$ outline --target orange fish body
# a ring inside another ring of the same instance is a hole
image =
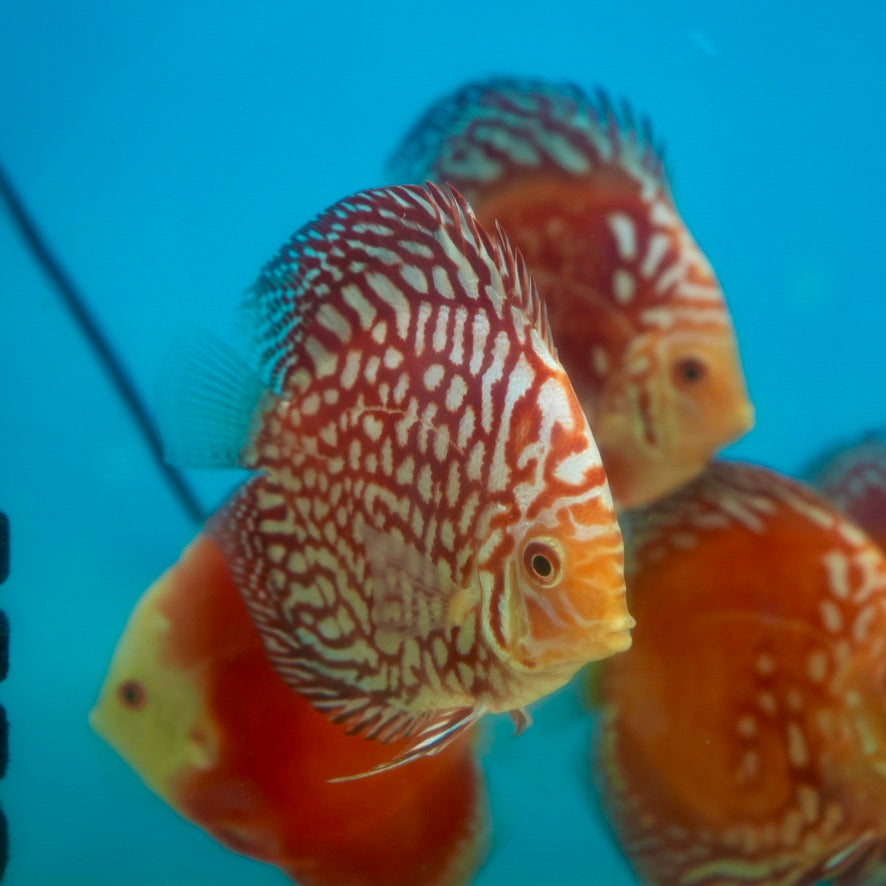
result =
[[[282,681],[267,661],[260,638],[235,587],[221,551],[206,535],[199,535],[177,563],[147,591],[133,613],[117,649],[91,720],[93,726],[168,804],[229,848],[281,868],[290,878],[307,886],[347,886],[351,884],[458,884],[467,882],[482,859],[487,839],[485,793],[468,734],[435,756],[363,780],[330,782],[344,772],[365,772],[385,763],[399,748],[346,734]]]
[[[525,267],[501,235],[488,236],[459,196],[432,185],[367,191],[341,201],[297,232],[266,267],[247,295],[246,310],[262,378],[231,354],[204,342],[182,351],[169,363],[166,403],[170,451],[179,463],[246,467],[256,473],[210,521],[207,530],[223,551],[273,666],[293,689],[352,730],[386,742],[410,735],[414,742],[396,764],[433,751],[487,712],[515,711],[562,685],[586,662],[625,649],[633,621],[625,610],[621,537],[600,457],[579,403],[552,347],[544,306]]]
[[[815,470],[811,482],[823,495],[835,504],[857,523],[882,548],[886,552],[886,441],[881,437],[872,435],[858,443],[826,457]]]
[[[546,302],[557,350],[582,402],[598,444],[617,506],[629,508],[643,505],[695,476],[717,450],[751,428],[753,411],[748,399],[731,322],[717,279],[675,209],[659,152],[653,143],[647,121],[637,127],[627,105],[618,114],[602,93],[593,99],[571,86],[502,79],[470,84],[432,107],[406,138],[391,163],[389,176],[400,181],[447,181],[468,197],[483,224],[499,223],[524,256]]]
[[[744,884],[879,883],[886,869],[876,867],[886,845],[886,565],[882,552],[837,511],[801,485],[761,468],[715,462],[702,476],[672,496],[631,516],[627,575],[631,604],[638,621],[631,652],[595,667],[595,694],[603,713],[597,750],[603,809],[641,882],[653,884]]]

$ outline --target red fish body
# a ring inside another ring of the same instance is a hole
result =
[[[338,783],[329,781],[344,771],[367,771],[385,763],[399,748],[349,735],[289,688],[272,669],[219,548],[202,534],[139,602],[120,641],[91,721],[94,727],[175,810],[233,850],[274,865],[303,886],[361,886],[422,883],[452,886],[468,882],[482,858],[487,840],[485,793],[468,735],[461,738],[437,755],[367,779]]]
[[[621,539],[600,458],[584,416],[550,341],[545,310],[522,263],[500,236],[488,237],[461,198],[432,186],[371,190],[340,202],[299,231],[264,270],[247,296],[246,308],[262,379],[230,354],[209,344],[184,350],[170,363],[166,399],[170,452],[182,464],[239,465],[257,472],[209,522],[208,532],[222,549],[275,669],[300,694],[356,732],[386,741],[413,735],[409,751],[395,763],[435,750],[486,711],[512,711],[561,686],[586,662],[628,647],[631,621],[624,604]]]
[[[715,462],[703,475],[672,496],[631,516],[627,573],[631,605],[638,622],[631,652],[597,666],[595,692],[604,716],[596,755],[602,779],[602,805],[627,856],[643,883],[703,886],[742,884],[883,883],[886,828],[886,561],[882,552],[833,507],[801,485],[762,468]]]
[[[882,548],[886,552],[886,441],[877,436],[871,436],[858,443],[829,455],[816,469],[811,482],[823,495],[835,504],[857,523]]]
[[[712,270],[677,213],[661,161],[647,122],[637,125],[628,106],[617,112],[602,93],[593,99],[575,87],[530,81],[498,79],[470,84],[434,105],[409,133],[389,166],[392,180],[449,182],[470,200],[483,224],[499,223],[526,259],[548,308],[554,341],[586,412],[601,452],[617,505],[634,508],[650,501],[698,474],[716,450],[750,429],[752,418],[729,314]]]

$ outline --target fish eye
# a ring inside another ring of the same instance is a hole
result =
[[[118,695],[123,704],[127,707],[133,710],[137,710],[143,707],[147,699],[147,696],[144,688],[140,682],[136,680],[127,680],[118,687]]]
[[[544,586],[551,586],[559,580],[562,569],[561,559],[557,550],[553,544],[536,540],[526,545],[523,555],[524,566],[530,578],[537,583]]]
[[[673,377],[676,384],[680,386],[693,385],[704,379],[708,372],[708,368],[705,362],[699,358],[694,356],[687,356],[681,358],[674,363],[672,370]]]

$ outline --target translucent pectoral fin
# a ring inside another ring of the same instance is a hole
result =
[[[509,714],[515,727],[515,735],[521,735],[528,727],[532,725],[532,718],[529,712],[524,708],[510,710]]]
[[[476,603],[472,589],[457,587],[439,566],[422,553],[393,533],[381,531],[364,525],[360,530],[372,581],[371,617],[379,636],[395,642],[427,635],[433,631],[446,630],[460,623],[469,609]]]
[[[250,367],[232,348],[197,326],[188,326],[182,330],[163,362],[155,388],[155,396],[164,445],[166,461],[179,467],[228,468],[239,466],[241,453],[254,432],[253,420],[267,388]]]

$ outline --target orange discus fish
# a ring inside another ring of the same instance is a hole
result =
[[[860,526],[886,552],[886,439],[872,435],[858,443],[826,457],[814,472],[811,482],[823,495],[838,506]]]
[[[886,839],[886,557],[870,540],[833,507],[801,485],[765,469],[742,464],[714,463],[699,478],[666,500],[630,516],[627,579],[637,623],[632,651],[595,668],[595,694],[603,713],[598,749],[602,807],[642,883],[690,886],[798,886],[828,880],[836,884],[886,883],[882,862]]]
[[[548,308],[554,341],[586,412],[598,444],[617,506],[629,508],[645,504],[697,475],[716,451],[750,429],[753,420],[730,317],[715,275],[678,214],[671,195],[660,148],[654,145],[648,120],[637,122],[627,104],[616,110],[602,91],[591,97],[575,86],[530,80],[494,79],[469,84],[431,107],[408,134],[389,165],[390,180],[449,182],[469,199],[483,224],[499,223],[524,256]]]
[[[432,884],[451,886],[468,882],[483,857],[487,845],[486,793],[467,734],[436,756],[366,779],[335,784],[329,780],[350,768],[361,772],[383,764],[398,748],[347,734],[287,686],[267,663],[261,640],[233,583],[220,549],[205,535],[199,535],[177,563],[146,592],[133,613],[119,643],[90,722],[96,730],[175,810],[231,849],[276,866],[303,886],[373,886]]]
[[[486,712],[512,711],[521,726],[528,718],[522,707],[564,684],[583,664],[629,647],[632,621],[625,607],[622,541],[604,471],[586,420],[550,340],[544,307],[522,262],[499,233],[488,237],[460,196],[431,185],[371,190],[341,201],[299,231],[266,267],[246,298],[246,312],[263,378],[218,344],[196,343],[172,358],[164,387],[170,457],[181,464],[245,467],[257,472],[209,522],[207,532],[221,547],[275,669],[293,689],[352,731],[386,742],[411,735],[413,742],[390,766],[433,752]]]

